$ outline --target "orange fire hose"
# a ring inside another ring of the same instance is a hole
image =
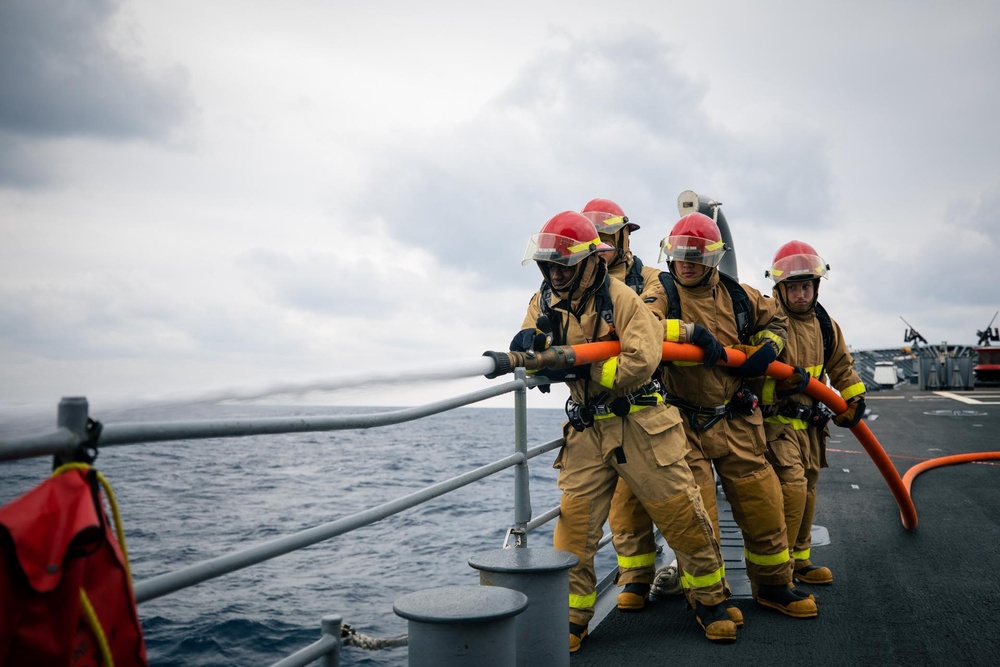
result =
[[[1000,452],[996,451],[992,452],[978,452],[946,456],[924,461],[909,468],[903,476],[902,481],[908,493],[910,489],[913,481],[919,474],[934,468],[963,463],[984,461],[991,460],[1000,460]]]
[[[887,483],[900,509],[901,520],[904,527],[910,530],[916,528],[918,521],[915,507],[909,492],[909,487],[904,484],[897,470],[865,422],[861,421],[850,430],[867,452]],[[815,378],[811,378],[805,390],[806,393],[827,405],[836,414],[842,414],[847,408],[846,402],[835,392]],[[664,342],[663,347],[663,360],[701,361],[703,351],[695,345],[670,343]],[[770,364],[767,371],[768,376],[780,381],[788,378],[794,371],[793,367],[776,360]],[[726,348],[728,361],[718,363],[727,366],[740,366],[745,360],[745,355],[737,350]]]
[[[519,353],[485,353],[497,360],[498,373],[508,372],[517,365],[523,365],[528,369],[567,367],[600,361],[620,354],[620,343],[613,341],[552,347],[536,356]],[[884,478],[899,507],[902,525],[909,530],[916,528],[918,521],[915,507],[909,492],[909,486],[904,483],[895,467],[874,435],[863,421],[859,421],[851,431],[869,455]],[[846,402],[835,392],[815,378],[811,378],[804,392],[825,404],[836,414],[842,414],[847,408]],[[695,345],[663,342],[663,361],[683,361],[700,362],[703,357],[703,350]],[[794,372],[793,367],[775,360],[769,366],[766,374],[777,380],[784,380]],[[718,362],[725,366],[740,366],[746,361],[745,355],[738,350],[726,348],[728,360]],[[505,367],[500,369],[502,361]]]

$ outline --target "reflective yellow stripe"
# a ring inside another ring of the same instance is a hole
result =
[[[665,321],[665,327],[664,340],[668,342],[678,342],[680,337],[681,321],[677,319],[669,319]]]
[[[712,252],[721,249],[724,245],[724,241],[720,240],[721,241],[710,243],[705,245],[705,253]]]
[[[634,404],[630,406],[629,414],[631,414],[644,409],[653,406],[639,405]],[[602,415],[595,415],[594,418],[596,420],[612,418],[618,416],[613,414],[604,414]],[[657,399],[657,404],[663,403],[663,397],[659,394],[654,394]]]
[[[674,361],[670,362],[677,366],[694,366],[699,365],[703,362],[681,361]]]
[[[777,381],[773,378],[767,376],[765,378],[760,397],[762,405],[770,405],[776,403],[776,398],[775,394]]]
[[[770,565],[779,565],[787,562],[791,559],[787,550],[783,551],[779,554],[769,555],[754,554],[745,548],[744,553],[746,560],[757,565],[765,566]]]
[[[810,426],[804,421],[799,419],[791,418],[780,415],[773,415],[775,416],[766,417],[765,422],[769,423],[787,425],[791,425],[794,430],[806,430]]]
[[[774,343],[779,354],[784,348],[784,344],[781,338],[772,332],[766,330],[762,330],[755,334],[751,339],[751,343],[755,345],[760,344],[763,340],[768,340]]]
[[[596,602],[597,592],[595,591],[585,596],[570,594],[568,598],[570,608],[579,609],[589,609],[593,608]]]
[[[591,245],[597,245],[601,243],[599,237],[587,242],[585,242],[571,246],[567,247],[567,249],[570,253],[574,253],[583,251],[589,249]]]
[[[681,571],[681,581],[682,587],[686,589],[710,587],[719,583],[724,579],[725,573],[724,567],[721,567],[710,574],[699,576],[692,575],[685,571]]]
[[[811,549],[808,548],[800,551],[791,551],[791,557],[796,560],[809,560],[811,555]]]
[[[840,391],[841,396],[845,401],[856,396],[866,393],[866,390],[863,381],[852,385]]]
[[[810,377],[815,378],[819,378],[823,370],[823,366],[821,365],[806,367],[805,370],[809,373]]]
[[[647,554],[642,554],[635,556],[626,556],[618,555],[617,560],[619,567],[626,568],[635,568],[651,566],[655,564],[656,554],[655,551]]]
[[[609,388],[613,388],[618,364],[618,357],[612,357],[607,359],[602,366],[601,373],[600,384],[605,387]]]

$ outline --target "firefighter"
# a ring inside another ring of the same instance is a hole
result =
[[[609,522],[618,564],[616,583],[624,588],[617,598],[617,607],[624,611],[636,611],[644,608],[648,600],[655,573],[656,547],[652,521],[625,481],[620,478],[610,508]],[[597,198],[588,202],[580,212],[595,224],[601,240],[612,247],[613,251],[602,253],[607,263],[609,276],[625,283],[645,300],[662,301],[663,291],[658,278],[661,271],[653,266],[646,266],[631,251],[629,243],[630,233],[639,229],[639,225],[629,220],[620,206],[612,200]]]
[[[662,374],[666,399],[682,411],[688,443],[687,459],[718,534],[718,523],[714,472],[718,475],[744,540],[744,553],[753,596],[757,603],[795,618],[812,618],[818,615],[815,599],[794,588],[784,519],[781,508],[781,487],[775,472],[765,457],[766,441],[762,415],[747,381],[762,376],[784,346],[788,319],[773,300],[717,271],[727,247],[715,222],[703,213],[692,213],[681,217],[661,244],[660,260],[666,259],[672,280],[665,284],[668,302],[664,336],[667,341],[698,343],[706,352],[704,363],[674,362],[663,365]],[[723,345],[745,352],[746,360],[740,367],[728,368],[714,365],[718,359],[729,361]]]
[[[832,320],[818,300],[820,278],[828,278],[829,266],[810,244],[794,240],[781,246],[774,255],[772,266],[764,275],[774,281],[773,294],[789,319],[787,340],[778,360],[795,367],[795,373],[782,383],[766,377],[761,393],[768,447],[767,457],[774,468],[781,483],[788,542],[793,563],[793,576],[796,581],[809,584],[831,584],[834,577],[828,567],[814,565],[811,560],[811,531],[816,505],[816,493],[821,467],[827,467],[825,447],[829,432],[827,422],[832,414],[820,402],[803,392],[811,377],[825,383],[828,378],[848,404],[847,411],[833,418],[837,425],[853,427],[865,413],[864,395],[867,389],[854,368],[854,362],[838,324]]]
[[[571,391],[566,406],[568,421],[563,427],[565,442],[553,465],[559,471],[558,484],[562,492],[559,518],[554,531],[554,547],[577,555],[580,562],[569,571],[569,652],[578,651],[594,612],[596,581],[593,561],[619,476],[628,482],[676,554],[695,609],[695,618],[710,641],[730,642],[736,639],[736,626],[728,617],[724,602],[729,595],[720,549],[693,477],[684,457],[686,442],[678,413],[664,404],[659,383],[652,378],[661,358],[663,327],[638,296],[622,282],[610,279],[601,252],[612,249],[601,241],[593,224],[579,212],[567,211],[554,216],[530,239],[523,263],[535,261],[543,276],[542,286],[530,300],[523,327],[510,344],[513,351],[537,350],[540,318],[544,315],[551,327],[551,343],[559,346],[619,339],[622,353],[605,361],[557,372]]]
[[[640,502],[624,480],[619,479],[610,509],[609,522],[618,564],[616,583],[624,588],[617,597],[617,607],[624,611],[638,611],[645,608],[655,576],[656,545],[652,521]],[[663,272],[652,266],[646,266],[630,249],[630,233],[639,229],[639,225],[629,219],[619,205],[610,199],[596,198],[588,202],[581,211],[597,228],[601,241],[611,246],[613,250],[602,253],[608,265],[608,272],[611,278],[620,280],[635,291],[658,319],[666,319],[666,295],[661,281]],[[730,606],[727,610],[730,618],[739,627],[743,625],[743,616],[738,607]]]

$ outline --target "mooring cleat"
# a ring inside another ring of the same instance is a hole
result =
[[[577,624],[570,622],[569,639],[569,652],[574,653],[580,650],[583,639],[587,636],[588,630],[588,626]]]
[[[827,585],[833,583],[833,578],[831,570],[824,566],[818,566],[810,564],[794,570],[793,575],[794,579],[802,583],[817,585]]]
[[[703,630],[707,639],[714,642],[729,643],[736,641],[736,625],[729,615],[729,609],[725,607],[723,603],[707,606],[699,602],[696,605],[696,621]]]
[[[788,616],[795,618],[814,618],[818,616],[818,610],[815,599],[811,597],[802,598],[794,588],[784,585],[759,585],[753,594],[757,603],[769,608],[774,609]]]
[[[625,585],[623,591],[617,595],[617,606],[619,610],[626,611],[640,611],[645,607],[649,597],[651,587],[650,584],[636,583],[630,583]]]

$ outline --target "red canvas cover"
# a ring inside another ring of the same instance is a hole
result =
[[[43,666],[87,666],[104,664],[96,636],[87,622],[80,594],[82,589],[93,608],[116,666],[147,665],[145,648],[131,584],[122,553],[104,511],[94,471],[73,469],[48,479],[0,509],[0,664]]]

